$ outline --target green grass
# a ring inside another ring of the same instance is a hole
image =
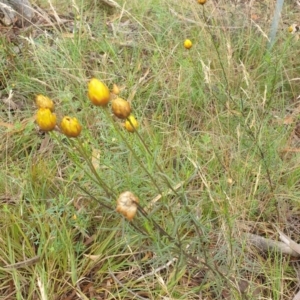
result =
[[[72,16],[71,20],[63,25],[40,30],[34,24],[31,36],[18,37],[17,42],[21,50],[16,56],[16,47],[2,37],[0,51],[1,81],[1,99],[6,99],[12,89],[15,108],[0,102],[0,226],[0,297],[4,299],[220,299],[225,296],[229,299],[290,299],[297,291],[297,276],[292,259],[279,253],[260,251],[246,242],[243,232],[249,232],[272,239],[278,239],[275,225],[297,242],[297,224],[299,220],[299,153],[282,150],[292,148],[290,137],[297,120],[288,125],[282,124],[288,108],[297,106],[298,88],[299,58],[297,41],[283,30],[278,32],[278,41],[269,53],[266,49],[267,41],[261,32],[268,32],[270,23],[240,27],[240,21],[217,12],[212,0],[203,7],[192,1],[183,3],[149,0],[141,5],[139,1],[117,1],[124,10],[108,8],[93,1],[69,2],[66,8],[52,2],[61,19]],[[101,108],[92,106],[87,97],[87,81],[94,76],[102,80],[110,87],[115,83],[121,88],[121,97],[130,100],[133,111],[140,124],[139,135],[126,132],[117,120]],[[58,120],[65,115],[76,116],[84,127],[80,139],[69,140],[58,132],[40,133],[33,119],[36,109],[33,98],[40,93],[54,99]],[[140,208],[132,223],[116,212],[116,198],[125,190],[132,191],[140,200]],[[186,38],[193,40],[193,47],[187,51],[182,45]],[[221,1],[218,5],[228,12],[234,7]],[[49,2],[44,2],[42,8],[49,10]],[[266,4],[272,12],[272,2]],[[141,207],[148,213],[144,216]],[[170,9],[184,18],[173,14]]]

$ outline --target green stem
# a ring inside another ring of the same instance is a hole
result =
[[[132,154],[135,159],[143,170],[145,171],[160,194],[162,194],[162,192],[155,179],[154,178],[146,168],[141,160],[140,160],[135,152],[131,146],[128,142],[126,138],[121,132],[119,127],[115,123],[111,116],[106,108],[105,107],[104,111],[106,115],[110,120],[116,130],[116,131],[122,139]]]
[[[82,144],[78,139],[77,143],[76,143],[72,140],[68,138],[68,142],[69,142],[71,147],[75,147],[78,152],[79,152],[91,171],[94,176],[94,177],[75,159],[73,157],[71,153],[74,151],[71,151],[69,147],[64,144],[57,136],[54,132],[52,132],[52,136],[59,144],[61,146],[64,148],[68,156],[73,162],[74,164],[84,171],[84,172],[90,179],[103,188],[109,198],[114,197],[115,197],[115,193],[113,191],[104,181],[99,175],[93,165]]]
[[[87,164],[92,173],[98,181],[99,185],[103,188],[106,193],[108,197],[114,197],[116,196],[112,188],[109,187],[105,182],[99,175],[92,162],[83,146],[82,141],[79,139],[77,139],[77,143],[76,143],[72,140],[70,140],[71,144],[75,147],[82,156]]]

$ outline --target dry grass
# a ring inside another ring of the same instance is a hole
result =
[[[276,241],[279,235],[274,225],[295,241],[299,243],[299,158],[296,126],[299,108],[298,61],[298,40],[287,34],[286,27],[297,19],[299,8],[290,2],[285,4],[276,43],[269,53],[266,49],[271,19],[274,12],[274,2],[208,1],[204,8],[193,1],[150,1],[116,1],[121,8],[113,8],[94,1],[60,3],[46,2],[39,6],[37,21],[28,29],[2,28],[0,55],[1,75],[0,133],[1,137],[0,203],[1,207],[0,286],[0,299],[291,299],[298,290],[297,260],[292,256],[273,251],[260,250],[247,240],[250,233]],[[55,101],[58,119],[65,115],[76,115],[84,127],[80,141],[98,174],[111,192],[107,193],[95,174],[91,173],[86,159],[76,152],[79,141],[70,142],[56,133],[50,135],[39,132],[34,122],[34,94],[46,94]],[[110,85],[117,83],[121,88],[121,96],[129,100],[140,123],[139,137],[122,131],[117,120],[112,121],[105,111],[91,106],[86,96],[86,83],[94,75]],[[126,190],[134,192],[140,199],[139,214],[130,223],[115,212],[116,195]],[[188,51],[182,45],[186,37],[193,41],[193,47]]]

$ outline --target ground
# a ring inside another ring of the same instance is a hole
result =
[[[295,1],[285,1],[274,45],[270,46],[269,35],[275,9],[274,1],[207,1],[203,6],[194,1],[137,1],[63,2],[47,1],[32,3],[36,13],[29,24],[17,23],[11,26],[1,26],[0,70],[0,156],[0,212],[1,238],[0,295],[4,299],[291,299],[298,293],[299,194],[299,110],[299,52],[298,32],[289,32],[289,26],[297,23],[300,7]],[[98,78],[112,90],[130,103],[132,113],[140,125],[135,132],[126,132],[125,121],[114,116],[110,103],[107,107],[94,106],[87,95],[89,82],[92,77]],[[40,130],[35,116],[38,108],[34,100],[39,93],[54,101],[57,124],[54,131],[46,132]],[[60,123],[65,115],[77,118],[83,128],[77,139],[64,136]],[[119,194],[130,190],[130,203],[120,203]],[[189,50],[183,46],[187,38],[193,43]],[[287,242],[292,243],[292,251]]]

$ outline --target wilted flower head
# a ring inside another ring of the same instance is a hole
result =
[[[60,126],[62,133],[66,135],[68,137],[77,137],[81,133],[82,127],[77,119],[74,117],[65,116],[61,122]]]
[[[131,109],[129,102],[119,97],[117,98],[112,100],[112,110],[115,116],[116,116],[121,119],[125,119],[130,115]]]
[[[95,78],[92,78],[88,84],[88,96],[90,100],[94,105],[99,106],[105,106],[110,100],[110,92],[108,88],[104,83],[99,80]]]
[[[137,129],[139,125],[137,120],[136,119],[133,115],[130,115],[127,119],[124,125],[125,129],[129,132],[133,132]]]
[[[36,104],[38,108],[47,108],[51,110],[52,111],[54,111],[54,103],[51,99],[46,96],[39,94],[38,94],[35,99]]]
[[[132,221],[137,211],[137,204],[139,203],[139,199],[131,192],[129,191],[127,191],[120,194],[118,199],[117,200],[117,209],[116,207],[117,212],[121,213],[126,218],[130,221]]]
[[[46,131],[50,131],[54,129],[56,125],[56,116],[54,113],[53,114],[49,108],[39,108],[36,115],[36,122],[41,130]]]

